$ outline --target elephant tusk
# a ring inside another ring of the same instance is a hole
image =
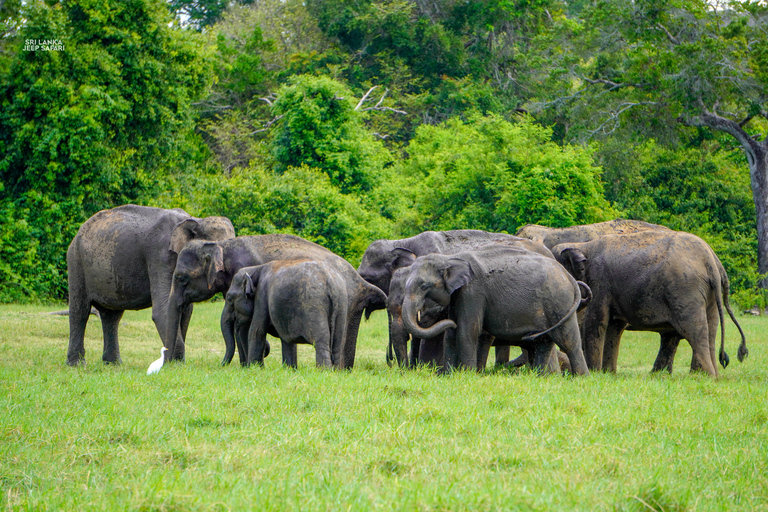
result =
[[[420,315],[421,317],[420,312],[421,314],[420,310],[417,313],[417,321],[420,322],[421,320]]]

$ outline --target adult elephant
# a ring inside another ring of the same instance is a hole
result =
[[[176,329],[168,333],[167,324],[167,303],[178,253],[187,242],[197,239],[210,240],[234,239],[235,233],[231,222],[224,217],[195,218],[180,209],[169,210],[135,205],[125,205],[96,213],[81,226],[67,250],[70,331],[67,364],[71,366],[85,363],[84,333],[92,305],[100,312],[104,339],[103,361],[107,363],[121,363],[118,339],[118,324],[125,310],[138,310],[152,306],[152,317],[165,347],[173,345],[166,337],[170,335],[179,348],[177,356],[184,358],[184,339],[192,311],[191,307],[182,311]]]
[[[476,368],[479,336],[483,330],[500,340],[527,348],[533,355],[533,367],[544,369],[553,359],[554,343],[567,355],[574,373],[582,375],[589,373],[582,349],[576,311],[582,303],[581,287],[587,288],[583,283],[579,284],[563,267],[554,260],[532,252],[504,246],[493,246],[487,248],[450,255],[432,254],[420,257],[411,265],[403,305],[403,320],[406,328],[414,337],[428,339],[447,332],[445,343],[445,367],[447,371],[457,367]],[[448,318],[423,329],[418,323],[420,312],[431,303],[448,311]]]
[[[502,233],[494,233],[477,230],[452,230],[448,231],[427,231],[413,237],[395,240],[380,239],[372,242],[364,253],[358,272],[365,280],[389,294],[393,274],[397,269],[410,266],[418,257],[430,254],[451,254],[476,249],[490,243],[510,243],[552,258],[551,252],[539,243],[515,236]],[[496,363],[504,363],[509,361],[509,346],[502,346],[496,348]],[[411,350],[418,354],[419,340],[413,340],[417,350]]]
[[[636,220],[615,219],[615,220],[591,224],[579,225],[563,228],[553,228],[531,224],[522,227],[517,231],[516,236],[539,242],[551,250],[555,246],[561,243],[580,242],[589,241],[604,235],[633,233],[642,231],[657,230],[672,231],[667,227]]]
[[[357,335],[362,314],[366,310],[383,307],[387,296],[379,289],[365,281],[346,260],[323,247],[294,235],[278,234],[244,236],[217,242],[191,242],[180,252],[174,273],[173,283],[168,302],[168,332],[178,327],[184,308],[193,303],[209,299],[218,293],[227,293],[234,275],[242,268],[259,265],[272,261],[307,258],[327,262],[340,273],[347,287],[347,296],[349,301],[346,337],[344,345],[343,366],[350,369],[354,364]],[[175,351],[175,347],[169,346],[165,357],[170,358]],[[221,318],[232,316],[225,311]]]
[[[561,243],[574,243],[591,241],[606,235],[624,235],[642,232],[659,231],[670,233],[675,232],[664,226],[636,220],[615,219],[615,220],[592,224],[574,226],[563,228],[553,228],[537,225],[526,225],[518,230],[517,236],[541,242],[550,249]],[[665,370],[671,373],[673,368],[674,358],[679,342],[682,338],[674,331],[660,332],[660,348],[652,371],[660,371]],[[743,343],[745,343],[743,332],[731,311],[729,303],[729,282],[727,274],[720,260],[711,248],[707,245],[716,261],[717,267],[721,277],[723,295],[722,299],[731,318],[741,333]],[[721,358],[721,364],[725,367],[729,362],[728,354],[724,351]],[[629,324],[626,330],[643,330]]]
[[[593,291],[593,299],[585,311],[583,328],[585,353],[590,369],[616,371],[619,345],[622,333],[630,324],[634,330],[656,331],[667,335],[653,370],[670,369],[679,339],[688,339],[693,351],[691,370],[701,370],[716,378],[717,374],[715,351],[718,322],[723,323],[723,289],[727,279],[717,258],[706,242],[692,234],[667,230],[653,230],[622,235],[605,235],[588,242],[559,244],[553,248],[553,254],[575,278],[586,282]],[[728,363],[724,348],[724,328],[723,324],[719,360],[724,367]],[[739,361],[743,360],[748,352],[742,331],[742,341],[738,351]],[[727,310],[741,332],[729,306]]]

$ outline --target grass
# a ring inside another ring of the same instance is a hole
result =
[[[461,372],[444,378],[427,370],[403,371],[385,365],[386,315],[379,311],[361,329],[356,367],[351,373],[316,370],[311,347],[300,346],[297,372],[281,367],[278,341],[264,368],[219,367],[224,345],[217,327],[222,302],[197,305],[190,328],[186,364],[169,365],[156,375],[145,375],[148,364],[159,357],[160,342],[148,311],[127,312],[120,327],[122,366],[101,365],[101,324],[92,316],[86,335],[87,367],[74,369],[64,366],[68,333],[68,318],[45,314],[60,307],[0,306],[0,502],[9,510],[128,510],[151,511],[196,510],[528,510],[673,511],[768,510],[768,319],[740,317],[752,353],[742,365],[736,361],[737,331],[727,323],[727,345],[733,361],[717,380],[688,372],[691,348],[682,341],[674,375],[649,375],[658,346],[658,336],[650,333],[625,333],[617,375],[593,374],[587,378],[539,377],[529,372],[490,371],[482,375]]]

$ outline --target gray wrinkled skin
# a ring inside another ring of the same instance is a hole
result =
[[[243,268],[234,277],[226,298],[235,316],[235,331],[238,335],[238,343],[247,353],[246,365],[262,364],[267,332],[281,339],[284,365],[297,367],[296,343],[312,344],[315,348],[317,367],[341,368],[343,347],[348,319],[348,305],[347,288],[343,278],[333,266],[325,262],[306,259],[293,260],[276,260],[263,265]]]
[[[590,369],[616,371],[619,344],[622,332],[629,326],[635,330],[655,331],[662,333],[662,346],[654,366],[654,371],[671,370],[677,345],[681,338],[688,339],[693,351],[691,370],[701,370],[716,378],[716,341],[718,322],[723,322],[723,287],[728,284],[722,266],[712,250],[703,240],[691,234],[666,230],[654,230],[621,235],[606,235],[588,242],[559,244],[553,248],[553,254],[575,278],[585,281],[592,289],[593,299],[585,310],[583,328],[584,349]],[[724,367],[727,363],[722,332],[720,360]],[[739,351],[740,361],[747,354],[743,333]]]
[[[244,267],[261,265],[275,260],[298,259],[311,259],[328,263],[341,275],[347,288],[348,306],[348,321],[343,352],[343,366],[350,369],[354,363],[358,328],[363,311],[385,305],[386,297],[383,292],[363,280],[351,265],[344,259],[321,246],[293,235],[271,234],[269,235],[245,236],[214,243],[204,243],[192,242],[186,245],[179,255],[174,274],[173,284],[168,303],[169,330],[179,325],[183,309],[190,304],[211,298],[218,293],[226,293],[229,289],[235,274]],[[234,353],[234,346],[227,346],[227,354]],[[225,342],[235,337],[225,336]]]
[[[152,317],[165,347],[174,344],[167,339],[167,302],[178,253],[187,242],[195,239],[220,240],[235,238],[234,228],[226,217],[193,218],[181,209],[170,210],[132,205],[125,205],[113,209],[100,211],[83,223],[67,250],[70,334],[67,358],[67,365],[85,364],[84,333],[92,305],[100,312],[104,338],[103,361],[107,363],[121,363],[118,339],[118,324],[125,310],[138,310],[152,306]],[[192,310],[190,306],[185,309],[177,326],[170,334],[178,347],[177,358],[184,358],[184,339]]]
[[[582,300],[580,286],[561,265],[552,259],[530,251],[498,246],[450,255],[431,254],[419,258],[410,266],[402,308],[402,316],[406,330],[415,337],[429,339],[447,331],[445,342],[445,367],[447,371],[457,367],[477,368],[478,338],[483,331],[504,342],[525,347],[533,354],[533,367],[544,370],[555,360],[553,341],[567,356],[574,373],[584,375],[589,374],[582,350],[576,311]],[[431,303],[437,304],[448,312],[448,318],[425,328],[418,326],[418,313]]]
[[[477,249],[492,243],[508,244],[525,249],[553,258],[551,252],[540,243],[502,233],[493,233],[477,230],[455,230],[442,232],[428,231],[409,238],[397,240],[377,240],[370,244],[363,256],[358,272],[365,280],[378,287],[389,295],[393,274],[399,269],[411,265],[417,257],[429,254],[453,254],[464,251]],[[399,316],[401,300],[388,301],[390,328],[390,346],[399,364],[404,364],[406,347],[402,347],[403,332],[401,328],[402,322]],[[425,342],[414,338],[411,351],[410,365],[421,364],[435,364],[442,355],[442,348],[438,348],[436,340]],[[509,346],[498,346],[496,350],[496,362],[501,365],[509,360]],[[487,349],[485,357],[479,356],[479,361],[487,359]]]

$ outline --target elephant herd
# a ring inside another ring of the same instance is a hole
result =
[[[193,304],[223,293],[225,300],[220,324],[226,348],[222,364],[230,364],[236,348],[242,365],[261,364],[270,351],[266,333],[281,339],[283,363],[295,367],[298,342],[314,345],[317,366],[348,369],[354,365],[357,336],[362,316],[386,308],[389,321],[388,362],[408,366],[428,364],[447,372],[455,368],[483,369],[491,347],[496,347],[496,363],[527,364],[541,371],[560,372],[562,368],[582,376],[596,369],[615,372],[622,332],[627,329],[660,332],[660,348],[653,369],[671,371],[678,344],[684,337],[692,347],[691,369],[717,377],[716,360],[725,368],[729,360],[724,347],[724,310],[742,333],[737,355],[741,362],[747,354],[745,337],[729,306],[729,280],[719,259],[702,238],[639,221],[623,220],[559,229],[528,224],[512,235],[474,230],[430,231],[402,240],[376,240],[367,248],[357,271],[343,258],[316,244],[293,235],[275,234],[236,237],[232,223],[224,217],[193,218],[183,211],[127,205],[97,213],[83,224],[68,249],[70,331],[67,365],[85,364],[84,333],[92,306],[100,312],[104,339],[103,362],[120,363],[118,325],[124,310],[152,307],[152,317],[165,348],[165,360],[184,360],[186,335]],[[522,347],[523,355],[509,363],[509,345]],[[721,326],[720,348],[717,352],[717,325]]]

